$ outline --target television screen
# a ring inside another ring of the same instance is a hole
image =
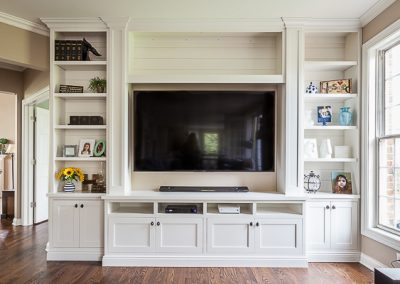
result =
[[[134,171],[141,171],[274,171],[275,165],[275,92],[231,91],[135,91],[134,96]]]

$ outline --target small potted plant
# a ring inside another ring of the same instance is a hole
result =
[[[0,154],[5,154],[6,148],[6,144],[9,142],[8,139],[4,138],[0,138]]]
[[[64,181],[65,181],[64,187],[64,191],[67,192],[71,192],[75,190],[75,185],[72,181],[78,181],[83,182],[84,180],[84,175],[81,169],[79,168],[75,168],[71,167],[69,168],[64,168],[59,171],[56,175],[57,180]]]
[[[106,79],[103,79],[99,77],[95,77],[91,79],[90,79],[89,83],[89,87],[88,88],[92,91],[98,93],[105,93],[106,87]]]

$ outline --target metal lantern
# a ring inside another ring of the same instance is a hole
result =
[[[315,175],[315,174],[313,171],[309,171],[311,172],[307,175],[304,175],[304,189],[309,193],[315,193],[320,189],[321,185],[320,175]]]

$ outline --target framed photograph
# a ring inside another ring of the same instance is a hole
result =
[[[338,194],[352,194],[352,177],[350,172],[332,172],[331,176],[332,180],[332,192]]]
[[[93,139],[81,139],[80,141],[78,155],[80,157],[89,157],[93,156],[93,151],[95,144],[95,140]]]
[[[334,94],[342,94],[351,93],[351,89],[352,81],[351,79],[342,79],[338,80],[323,81],[321,81],[320,86],[321,93]]]
[[[104,140],[97,140],[94,149],[94,156],[96,157],[100,157],[105,156],[106,144]]]
[[[330,106],[317,106],[317,109],[318,123],[322,123],[324,126],[328,123],[332,122],[332,107]]]
[[[77,155],[77,145],[64,145],[63,148],[63,156],[66,157],[76,157]]]
[[[318,154],[317,139],[315,138],[305,138],[304,141],[304,158],[307,159],[316,159],[318,158]]]

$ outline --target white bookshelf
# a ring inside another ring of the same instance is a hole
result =
[[[77,145],[77,149],[81,140],[86,139],[91,139],[97,141],[101,140],[106,141],[106,154],[107,156],[107,137],[109,129],[108,123],[108,102],[111,95],[107,90],[103,93],[94,93],[88,88],[90,79],[95,77],[108,78],[107,74],[109,61],[107,58],[107,28],[99,28],[93,29],[77,28],[75,31],[68,27],[63,30],[63,28],[51,29],[50,36],[51,59],[50,62],[51,124],[52,132],[51,155],[52,159],[51,168],[52,176],[60,169],[66,167],[80,167],[90,180],[102,167],[105,174],[107,174],[107,162],[108,160],[106,156],[99,157],[64,157],[63,145]],[[54,46],[55,40],[82,40],[84,37],[102,56],[97,56],[90,54],[90,61],[59,61],[55,60],[55,53]],[[103,125],[71,125],[71,116],[101,116],[103,120]],[[83,86],[83,93],[59,93],[60,85],[64,85]],[[56,193],[62,191],[59,180],[53,179],[51,183],[51,192]],[[79,182],[76,189],[80,188]]]
[[[345,32],[304,31],[304,43],[303,72],[299,72],[303,80],[303,89],[299,94],[302,107],[299,113],[301,124],[299,138],[300,151],[299,178],[302,185],[303,179],[303,174],[307,174],[312,170],[321,177],[321,187],[320,192],[332,192],[331,177],[332,172],[352,172],[352,186],[353,194],[359,194],[360,190],[359,183],[359,157],[360,153],[359,144],[359,116],[360,112],[359,103],[360,55],[360,34],[358,30]],[[304,92],[311,81],[320,91],[320,81],[338,80],[339,79],[352,79],[351,93],[339,94],[331,94],[319,93],[311,94]],[[331,140],[333,153],[331,158],[304,158],[303,139],[316,139],[319,153],[322,140],[327,138]],[[332,122],[325,126],[317,121],[317,106],[332,106]],[[339,124],[340,107],[350,107],[353,117],[353,123],[349,126],[343,126]],[[352,156],[348,158],[334,158],[334,146],[350,146],[352,150]],[[309,124],[306,117],[310,112],[313,120],[313,125]]]

